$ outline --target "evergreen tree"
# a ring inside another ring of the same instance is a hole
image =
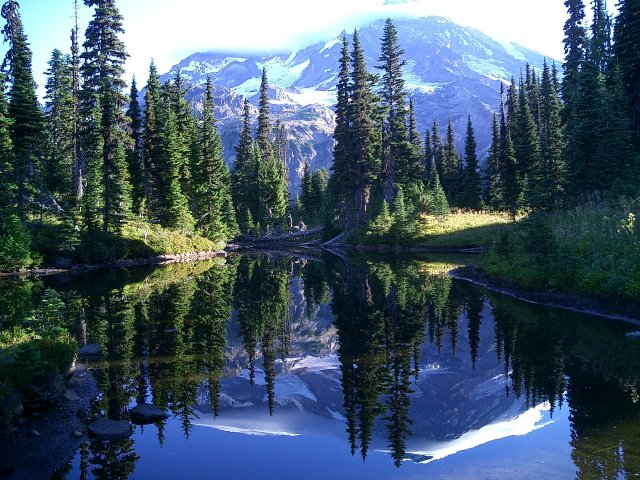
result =
[[[411,179],[417,178],[410,162],[411,158],[406,123],[407,110],[405,104],[404,82],[401,69],[406,63],[401,58],[404,52],[398,44],[397,31],[390,18],[385,23],[381,40],[381,56],[377,59],[380,63],[376,68],[381,69],[383,73],[380,85],[380,96],[384,113],[382,143],[382,162],[381,179],[383,183],[383,197],[388,203],[394,199],[395,182],[406,183]]]
[[[263,68],[259,93],[259,113],[258,118],[257,141],[263,158],[271,157],[271,144],[270,140],[271,130],[271,122],[269,105],[268,90],[269,86],[268,83],[266,67]]]
[[[526,90],[526,85],[521,75],[520,86],[518,92],[518,106],[516,116],[517,132],[515,137],[512,137],[514,142],[514,147],[518,168],[516,173],[522,185],[527,185],[531,181],[529,178],[532,168],[539,160],[539,142],[536,123],[529,104],[529,97]]]
[[[577,105],[578,99],[579,84],[581,75],[580,71],[585,57],[585,51],[587,44],[587,35],[583,25],[584,17],[584,5],[582,0],[565,0],[568,14],[568,18],[564,26],[564,43],[565,61],[563,66],[564,72],[561,89],[563,102],[562,117],[565,128],[567,143],[564,153],[565,160],[568,170],[569,178],[573,177],[576,167],[583,159],[578,137],[580,129],[578,116],[580,111]],[[575,192],[575,188],[571,187],[571,191]]]
[[[13,121],[10,127],[10,131],[13,145],[14,173],[16,179],[18,212],[21,218],[25,220],[27,196],[35,193],[39,183],[35,177],[37,170],[41,168],[42,148],[44,137],[44,119],[37,101],[31,63],[32,55],[24,29],[19,11],[19,3],[14,0],[9,0],[3,5],[1,13],[6,22],[3,29],[4,41],[10,45],[2,66],[4,71],[8,72],[8,79],[10,83],[9,94],[8,114]]]
[[[355,189],[354,165],[351,161],[352,157],[350,106],[350,58],[348,38],[344,34],[342,44],[337,87],[336,124],[333,136],[334,140],[332,170],[329,186],[338,216],[344,224],[346,220],[346,212],[351,199],[349,193]]]
[[[71,198],[72,188],[72,177],[74,146],[74,128],[75,124],[74,113],[73,82],[70,57],[64,55],[59,50],[55,49],[49,62],[49,68],[46,73],[48,77],[46,86],[45,107],[45,114],[48,135],[46,163],[43,168],[46,188],[58,201],[66,205]]]
[[[492,130],[491,143],[488,156],[485,183],[486,192],[485,195],[485,203],[494,209],[500,209],[504,204],[502,193],[502,182],[500,177],[501,167],[499,163],[501,154],[500,147],[500,131],[497,118],[497,114],[494,111],[492,123]]]
[[[206,237],[230,238],[237,233],[237,225],[235,221],[235,215],[229,215],[229,205],[231,205],[230,174],[224,162],[222,143],[217,126],[214,114],[214,107],[213,88],[209,76],[206,83],[202,119],[198,138],[200,147],[194,173],[196,200],[197,225]]]
[[[470,115],[468,118],[465,142],[465,161],[462,186],[462,190],[459,197],[458,204],[462,207],[477,210],[481,209],[481,180],[478,168],[477,154],[476,152],[477,146]]]
[[[432,129],[431,141],[432,143],[432,154],[437,173],[440,178],[442,176],[444,151],[443,143],[438,124],[436,119],[434,118]]]
[[[305,161],[302,179],[301,182],[301,188],[300,199],[305,219],[308,219],[313,209],[312,177],[310,170],[310,166],[308,161]]]
[[[167,86],[168,94],[171,106],[175,114],[180,163],[178,168],[180,173],[180,184],[183,194],[190,200],[193,195],[193,190],[191,170],[191,165],[193,162],[193,140],[196,136],[196,129],[191,107],[185,97],[186,93],[186,89],[180,69],[177,69],[173,83]]]
[[[243,127],[241,132],[239,144],[235,149],[236,154],[233,165],[233,170],[231,183],[233,200],[236,212],[236,216],[242,230],[247,232],[249,224],[253,224],[253,218],[249,221],[248,216],[253,217],[254,204],[253,197],[256,194],[257,164],[252,162],[252,146],[253,142],[251,134],[250,119],[250,108],[248,102],[245,97],[243,112]]]
[[[82,160],[80,146],[80,119],[79,112],[80,80],[80,58],[78,38],[78,0],[74,0],[74,27],[71,32],[71,66],[72,108],[73,124],[72,128],[73,132],[72,161],[72,197],[74,201],[74,206],[78,206],[83,195],[84,191],[84,166]]]
[[[10,129],[12,121],[8,114],[8,108],[3,88],[0,88],[0,212],[5,212],[10,209],[15,209],[17,206],[16,192],[17,188],[13,171],[13,153]],[[3,85],[2,78],[0,73],[0,85]]]
[[[143,145],[144,199],[146,214],[150,219],[157,219],[160,215],[160,192],[162,188],[161,169],[161,150],[162,128],[160,112],[161,106],[161,89],[159,77],[155,63],[151,61],[145,96],[143,138]]]
[[[499,174],[502,188],[504,203],[512,218],[515,219],[521,198],[522,190],[522,186],[520,178],[518,174],[518,167],[512,140],[511,129],[508,128],[505,117],[504,106],[501,104],[500,137],[500,159],[498,163],[500,166],[500,170]]]
[[[540,160],[533,165],[530,177],[529,196],[529,205],[535,210],[549,210],[559,205],[563,198],[566,173],[562,154],[564,141],[560,116],[561,106],[549,67],[545,60],[543,68],[541,84],[541,116],[540,139]]]
[[[328,171],[325,169],[316,169],[311,176],[311,202],[312,208],[311,217],[312,221],[318,224],[324,221],[326,210],[327,197],[328,179]]]
[[[423,162],[424,175],[424,179],[429,179],[431,176],[431,165],[435,163],[431,138],[431,134],[429,129],[425,129],[424,146],[423,148],[424,152]]]
[[[440,172],[440,176],[443,188],[451,204],[456,199],[460,191],[462,176],[462,164],[460,156],[455,147],[455,136],[450,116],[449,118],[446,140],[443,147],[442,160],[442,168]]]
[[[359,226],[363,224],[368,213],[373,182],[376,178],[379,167],[379,161],[378,150],[379,144],[376,125],[376,98],[372,91],[374,79],[371,74],[367,71],[363,49],[360,42],[358,32],[354,30],[353,41],[351,83],[349,109],[350,128],[352,141],[350,152],[355,184],[355,188],[351,195],[354,207],[346,222],[348,226]]]
[[[127,102],[126,96],[121,91],[126,86],[122,78],[126,54],[124,44],[119,36],[124,33],[122,17],[115,4],[115,0],[84,0],[86,6],[95,7],[94,15],[88,26],[85,34],[84,51],[81,56],[84,61],[81,70],[84,81],[84,101],[88,102],[84,110],[91,110],[91,101],[99,100],[101,115],[99,128],[102,135],[102,147],[101,178],[103,199],[102,204],[102,231],[119,234],[124,220],[130,211],[130,188],[125,150],[128,139],[126,134],[127,120],[123,109]]]
[[[129,99],[129,106],[126,114],[130,121],[129,125],[132,148],[127,151],[128,170],[131,181],[132,189],[132,204],[133,212],[139,215],[143,215],[145,198],[144,191],[144,179],[145,175],[144,170],[143,159],[144,147],[142,111],[138,99],[138,93],[135,76],[132,81]]]
[[[638,13],[640,9],[640,0],[621,0],[618,4],[619,13],[615,23],[614,42],[615,60],[619,68],[625,92],[630,103],[631,120],[636,142],[640,141],[640,59],[638,55],[638,45],[640,45],[640,19]]]
[[[163,226],[188,231],[193,230],[194,220],[189,210],[188,199],[182,189],[182,168],[185,163],[183,145],[179,133],[176,115],[168,92],[167,91],[160,112],[162,121],[161,156],[161,176],[163,183],[162,193],[160,200],[161,221]]]
[[[95,99],[91,101],[85,98],[86,105],[93,104],[93,108],[84,114],[81,129],[83,133],[81,147],[83,154],[86,171],[86,182],[84,194],[82,198],[82,209],[84,226],[88,232],[92,233],[100,229],[100,214],[103,209],[103,193],[104,187],[101,174],[104,145],[104,139],[101,133],[101,113],[100,98],[96,95]]]

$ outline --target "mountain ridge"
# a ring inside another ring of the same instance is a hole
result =
[[[186,96],[200,110],[206,77],[210,76],[215,88],[216,112],[223,140],[226,162],[231,165],[241,126],[242,97],[246,97],[253,106],[251,115],[255,121],[262,68],[266,67],[269,83],[270,108],[274,117],[283,123],[288,132],[289,144],[287,159],[292,193],[297,193],[305,161],[309,161],[312,170],[331,167],[332,156],[335,95],[342,35],[346,35],[351,42],[352,34],[343,33],[298,50],[276,53],[197,52],[185,58],[160,77],[162,81],[169,81],[179,69],[189,88]],[[462,152],[467,118],[469,114],[474,125],[480,158],[484,157],[489,145],[492,114],[498,108],[500,83],[519,76],[526,63],[530,64],[540,73],[544,56],[512,42],[500,42],[473,28],[462,27],[441,16],[394,20],[400,45],[403,49],[405,90],[414,99],[418,128],[422,133],[431,126],[435,117],[443,133],[450,117],[456,134],[456,145]],[[379,19],[358,31],[369,70],[375,74],[384,20]]]

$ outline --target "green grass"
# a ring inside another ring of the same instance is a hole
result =
[[[507,215],[487,212],[456,211],[442,218],[431,215],[421,214],[414,220],[410,220],[404,228],[398,229],[392,224],[380,226],[376,228],[369,227],[351,234],[348,239],[349,243],[364,245],[379,245],[453,249],[485,246],[507,229],[512,223]]]
[[[481,260],[481,268],[492,275],[512,281],[522,286],[545,290],[583,294],[613,301],[620,299],[637,303],[640,298],[640,209],[640,198],[603,202],[591,202],[567,211],[527,218],[519,222],[516,228],[505,232],[496,239]]]
[[[42,223],[36,222],[31,223],[32,249],[44,258],[44,263],[51,265],[59,258],[67,258],[73,262],[94,263],[131,258],[144,258],[163,255],[223,250],[225,244],[223,240],[213,241],[195,234],[163,228],[159,225],[138,221],[129,221],[124,224],[121,237],[99,232],[83,234],[54,215],[45,215]]]

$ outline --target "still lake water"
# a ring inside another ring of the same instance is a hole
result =
[[[71,328],[80,343],[101,343],[105,357],[90,363],[102,393],[93,405],[91,416],[128,420],[128,410],[139,402],[151,402],[170,413],[169,420],[141,427],[126,442],[87,442],[58,478],[161,479],[422,479],[501,479],[634,478],[640,476],[640,340],[626,336],[636,325],[530,305],[446,276],[446,266],[416,257],[335,256],[321,253],[316,257],[231,256],[225,262],[202,262],[172,265],[160,268],[94,273],[85,277],[54,277],[32,283],[29,294],[34,299],[46,287],[56,288],[65,300]]]

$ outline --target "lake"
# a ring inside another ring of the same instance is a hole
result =
[[[226,259],[169,265],[164,267],[106,271],[78,277],[58,276],[23,282],[3,282],[0,297],[18,309],[39,298],[46,287],[56,289],[63,298],[69,327],[80,343],[99,343],[105,351],[102,359],[89,362],[101,392],[92,407],[90,418],[129,419],[129,408],[148,401],[169,413],[168,420],[136,428],[129,440],[118,442],[87,441],[57,478],[163,479],[260,478],[295,479],[457,479],[484,478],[499,479],[634,478],[640,475],[640,340],[626,334],[640,328],[632,324],[528,304],[447,276],[448,261],[410,256],[337,255],[307,252],[303,255],[232,255]]]

